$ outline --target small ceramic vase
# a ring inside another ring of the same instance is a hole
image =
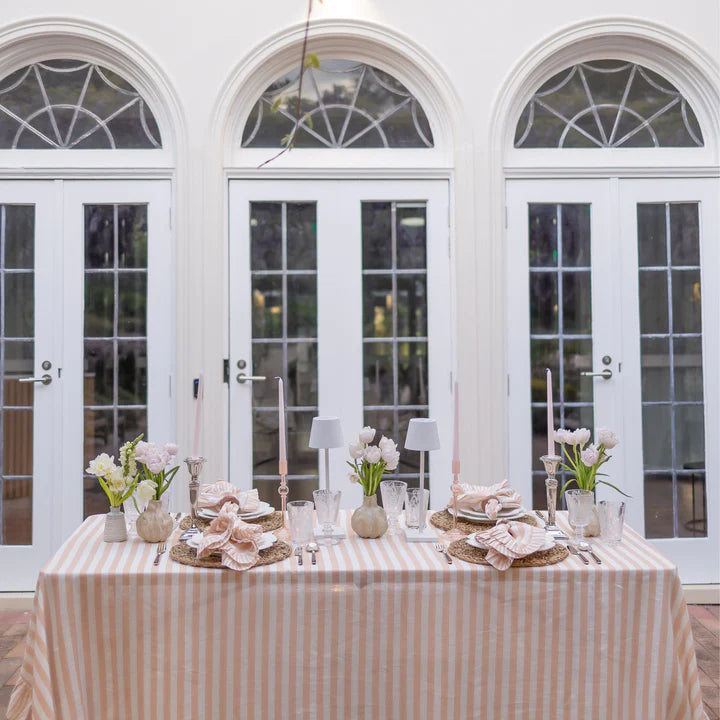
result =
[[[111,507],[109,513],[105,516],[104,535],[104,542],[122,542],[127,540],[127,531],[125,518],[119,507]]]
[[[172,518],[162,507],[161,501],[157,500],[151,500],[143,513],[138,518],[136,522],[136,531],[139,537],[149,543],[165,542],[172,532],[174,524]]]
[[[387,517],[384,509],[377,505],[377,495],[364,496],[362,506],[356,509],[353,514],[351,520],[351,527],[357,535],[363,538],[379,538],[387,531],[388,527]]]

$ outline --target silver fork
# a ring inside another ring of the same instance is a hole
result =
[[[434,548],[439,552],[443,553],[448,563],[448,564],[452,564],[452,559],[448,552],[443,544],[439,543],[435,543]]]
[[[159,563],[161,555],[166,552],[166,543],[164,541],[158,544],[156,556],[153,563],[154,566],[157,566]]]

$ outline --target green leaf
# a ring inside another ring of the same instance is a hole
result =
[[[563,494],[566,489],[571,483],[576,482],[576,478],[572,478],[566,482],[561,489],[560,495],[560,499],[561,499]]]
[[[633,497],[624,492],[614,485],[613,484],[603,480],[601,480],[597,483],[601,483],[609,486],[624,496],[628,498],[629,498]]]
[[[310,114],[307,113],[303,116],[302,121],[308,128],[313,129],[313,122],[312,118]]]
[[[306,69],[311,67],[314,68],[319,69],[319,61],[318,56],[312,53],[307,53],[304,60],[304,68]]]
[[[283,98],[282,96],[278,96],[275,101],[274,101],[270,107],[270,111],[273,112],[277,112],[282,102]]]

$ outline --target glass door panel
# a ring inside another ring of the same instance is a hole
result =
[[[20,379],[32,376],[34,369],[34,287],[35,209],[34,205],[16,205],[2,204],[0,208],[0,375],[2,379],[0,386],[0,487],[0,543],[4,545],[31,545],[33,524],[32,500],[33,494],[33,405],[34,387],[32,383],[21,383]]]
[[[113,204],[102,205],[86,204],[84,208],[85,285],[83,382],[84,412],[84,470],[95,456],[103,452],[117,458],[118,449],[125,441],[147,433],[147,285],[148,208],[146,204],[137,205]],[[107,499],[95,477],[84,474],[83,516],[107,512]]]
[[[312,500],[312,492],[318,485],[317,453],[308,447],[310,427],[318,408],[317,373],[317,313],[316,204],[295,202],[251,202],[249,223],[252,326],[252,375],[267,377],[267,381],[252,383],[253,425],[253,487],[257,487],[261,500],[277,503],[278,425],[276,376],[285,379],[288,455],[294,458],[288,480],[293,499]]]

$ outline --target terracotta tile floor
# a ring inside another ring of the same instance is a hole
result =
[[[720,720],[720,605],[689,605],[689,610],[695,642],[700,681],[705,709],[709,720]],[[0,718],[5,718],[9,697],[18,676],[25,645],[24,641],[30,614],[22,611],[0,611]]]

